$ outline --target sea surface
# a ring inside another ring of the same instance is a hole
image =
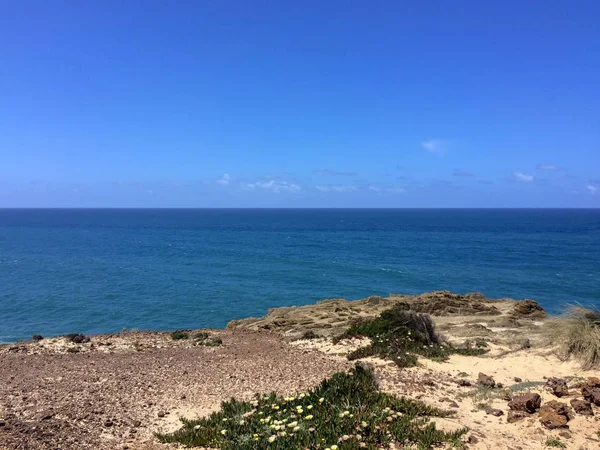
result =
[[[569,302],[600,307],[600,210],[205,210],[199,209],[177,210],[116,210],[0,209],[0,341],[7,342],[30,338],[35,332],[47,336],[73,332],[102,333],[133,329],[177,329],[224,326],[232,319],[264,315],[270,307],[308,304],[326,298],[363,298],[367,296],[445,290],[465,293],[477,290],[492,298],[531,298],[540,301],[544,307],[556,314]]]

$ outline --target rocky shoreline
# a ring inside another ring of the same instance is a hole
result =
[[[0,346],[0,449],[161,449],[177,447],[159,443],[153,434],[177,430],[180,417],[193,418],[213,412],[223,400],[233,397],[248,400],[254,393],[275,391],[285,396],[313,387],[324,378],[354,365],[345,356],[367,343],[365,339],[332,340],[360,318],[372,318],[391,307],[432,315],[438,331],[451,343],[485,343],[490,353],[480,357],[455,355],[444,363],[419,358],[419,366],[402,369],[384,359],[369,357],[361,362],[372,366],[382,390],[455,411],[454,419],[438,419],[438,426],[451,430],[466,426],[470,429],[464,443],[467,448],[513,449],[546,448],[557,442],[567,448],[586,450],[600,447],[600,373],[596,370],[584,370],[574,361],[560,361],[547,345],[544,331],[562,319],[550,318],[534,300],[487,299],[479,293],[463,295],[440,291],[414,296],[394,295],[352,301],[332,299],[305,306],[271,309],[265,317],[232,321],[225,330],[188,330],[177,335],[165,332],[130,332],[93,336],[73,335]]]

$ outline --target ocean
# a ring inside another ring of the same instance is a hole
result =
[[[414,294],[434,290],[447,290],[463,293],[478,291],[491,298],[534,298],[552,313],[558,313],[568,302],[600,307],[600,210],[500,210],[312,209],[267,210],[185,209],[0,209],[0,342],[30,339],[33,333],[48,336],[74,332],[91,333],[118,332],[125,328],[162,330],[225,326],[232,319],[264,315],[270,307],[310,304],[325,298],[361,298],[393,292]]]

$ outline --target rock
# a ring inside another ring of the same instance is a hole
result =
[[[541,398],[539,394],[535,393],[527,393],[514,397],[508,404],[509,408],[514,411],[519,411],[524,412],[533,413],[540,408],[541,402]]]
[[[522,350],[531,348],[531,344],[530,339],[526,338],[520,341],[518,345],[518,348]]]
[[[514,377],[514,382],[519,383],[523,382],[521,381],[523,380],[519,377]]]
[[[75,343],[78,344],[90,342],[90,339],[84,335],[80,333],[72,333],[64,336],[67,340],[69,342]]]
[[[6,424],[7,423],[3,420],[0,420],[0,427],[4,427]]]
[[[498,417],[499,417],[505,414],[504,413],[503,411],[499,409],[490,408],[485,411],[486,413],[486,414]]]
[[[470,381],[463,379],[457,381],[458,386],[464,387],[468,387],[472,386],[472,383]]]
[[[472,435],[470,435],[467,440],[468,443],[471,444],[476,444],[480,441],[479,440],[476,436]]]
[[[133,420],[132,422],[132,426],[137,428],[141,426],[141,421],[139,420]]]
[[[584,398],[586,400],[596,405],[596,406],[600,406],[600,388],[591,387],[585,386],[587,387],[583,387],[581,391]]]
[[[571,439],[572,437],[571,433],[570,433],[566,431],[561,431],[558,435],[566,439]]]
[[[539,303],[533,300],[525,299],[527,300],[520,301],[516,303],[513,309],[513,315],[528,318],[543,318],[547,316],[546,312],[539,304]]]
[[[523,411],[509,410],[507,417],[507,422],[509,423],[513,423],[524,419],[530,416],[528,413]]]
[[[502,388],[504,387],[503,383],[498,382],[497,384],[496,382],[496,387],[498,388]]]
[[[559,378],[551,378],[547,380],[546,385],[551,391],[554,395],[560,398],[569,394],[569,389],[568,389],[566,380]]]
[[[571,399],[570,403],[576,413],[582,415],[589,416],[593,416],[594,414],[592,408],[591,403],[585,400],[577,399]]]
[[[161,418],[165,417],[166,413],[163,411],[159,411],[158,413],[158,417]]]
[[[564,428],[568,427],[569,416],[568,405],[553,400],[545,404],[541,407],[539,412],[540,416],[540,421],[544,427],[549,429]]]
[[[454,408],[459,408],[458,402],[457,404],[455,401],[451,401],[450,403],[449,401],[449,407]]]
[[[104,422],[104,426],[106,427],[110,427],[114,425],[112,424],[114,424],[112,420],[108,419]]]
[[[492,377],[480,372],[478,376],[478,384],[488,387],[492,387],[492,389],[495,385],[495,381]]]
[[[40,341],[43,340],[43,336],[39,334],[36,334],[32,336],[32,340],[38,342],[36,341]]]

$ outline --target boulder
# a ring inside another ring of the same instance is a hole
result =
[[[596,406],[600,406],[600,387],[595,387],[593,386],[587,385],[583,387],[582,387],[581,391],[584,398],[586,400],[596,405]]]
[[[514,411],[518,411],[530,413],[534,413],[538,409],[540,408],[541,402],[541,398],[539,394],[535,393],[527,393],[514,397],[508,404],[509,408]]]
[[[569,389],[568,389],[566,380],[559,378],[549,378],[546,383],[546,387],[549,388],[554,395],[560,398],[569,394]]]
[[[572,413],[566,404],[554,400],[545,404],[541,407],[539,412],[540,416],[540,421],[544,427],[549,429],[564,428],[568,428],[567,424],[572,416]]]
[[[43,336],[38,334],[36,334],[32,336],[32,340],[35,341],[39,341],[43,340]]]
[[[486,414],[491,415],[498,417],[504,415],[504,412],[501,410],[499,409],[489,408],[486,410]]]
[[[488,387],[489,387],[493,388],[496,384],[493,378],[492,377],[480,372],[478,376],[478,384]]]
[[[570,403],[576,413],[581,415],[590,416],[594,415],[592,408],[591,403],[585,400],[579,399],[571,399]]]

